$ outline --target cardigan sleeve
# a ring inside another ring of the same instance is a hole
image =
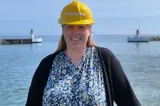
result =
[[[114,100],[118,106],[141,106],[140,103],[137,98],[127,78],[119,61],[114,54],[110,51],[108,52],[110,52],[111,60],[110,59],[111,63],[110,61],[111,65],[110,63],[111,67],[111,74],[113,86],[114,94]]]
[[[43,90],[41,86],[41,79],[43,79],[42,76],[42,72],[44,65],[44,61],[42,60],[36,70],[33,76],[29,90],[27,99],[26,106],[41,106],[42,104],[42,97],[41,99],[42,95],[42,90]]]
[[[48,79],[48,77],[51,67],[54,57],[57,54],[52,54],[54,55],[50,55],[46,57],[43,59],[42,60],[38,66],[33,76],[29,90],[27,99],[26,104],[25,106],[42,106],[42,99],[44,88]]]

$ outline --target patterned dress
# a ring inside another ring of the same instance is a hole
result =
[[[107,102],[105,92],[103,77],[102,68],[98,54],[98,53],[95,47],[88,47],[84,55],[82,60],[79,65],[76,65],[72,63],[70,58],[64,53],[66,52],[60,52],[55,58],[52,65],[52,69],[51,69],[47,83],[44,90],[43,99],[43,106],[107,106]]]

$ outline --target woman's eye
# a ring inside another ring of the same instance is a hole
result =
[[[84,26],[80,26],[80,29],[85,29],[85,27]]]
[[[73,28],[73,26],[69,26],[66,28]]]

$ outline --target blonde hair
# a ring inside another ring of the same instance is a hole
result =
[[[67,47],[66,42],[64,38],[64,35],[62,34],[59,42],[58,47],[56,51],[61,51],[66,50]],[[97,46],[96,45],[93,40],[92,35],[92,34],[88,37],[87,46],[88,47],[93,46]]]

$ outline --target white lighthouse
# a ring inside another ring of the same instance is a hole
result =
[[[128,37],[127,40],[129,42],[149,42],[149,38],[147,37],[141,37],[140,34],[139,30],[137,28],[136,33],[134,36],[135,37]]]
[[[33,29],[31,29],[30,34],[31,34],[31,38],[34,39],[35,36],[33,32]]]
[[[35,33],[34,35],[33,30],[32,28],[30,32],[32,43],[42,43],[42,38],[35,38]]]

